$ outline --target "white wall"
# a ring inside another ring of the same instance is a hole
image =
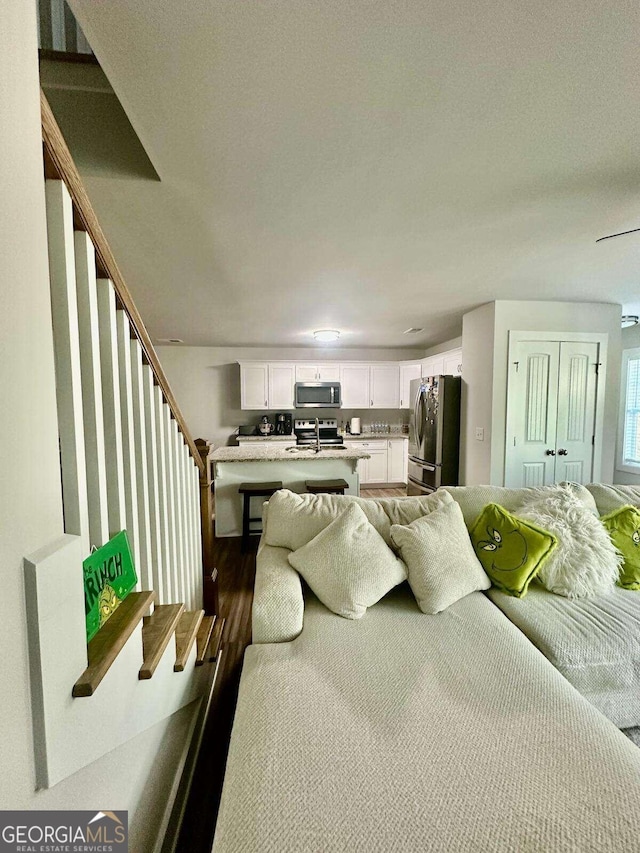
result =
[[[602,466],[601,480],[612,483],[614,464],[620,372],[621,334],[620,325],[621,305],[607,303],[577,303],[518,301],[497,301],[467,314],[463,319],[463,349],[464,381],[466,390],[464,418],[465,428],[464,477],[466,483],[488,482],[502,485],[504,478],[508,342],[510,331],[586,332],[608,334],[608,342]],[[475,429],[478,425],[485,428],[485,442],[475,441]],[[488,352],[492,351],[492,364],[490,368]],[[488,398],[491,406],[490,416],[487,412]]]
[[[278,360],[301,361],[315,360],[319,362],[343,361],[397,361],[422,358],[422,350],[390,349],[294,348],[208,347],[162,346],[156,350],[192,436],[210,439],[216,446],[227,445],[239,424],[257,423],[262,413],[240,410],[240,369],[237,362],[243,360]],[[362,416],[365,423],[376,421],[399,423],[408,419],[408,413],[397,410],[353,411],[344,409],[325,413],[330,416],[345,420],[352,416]]]
[[[621,347],[622,351],[640,346],[640,325],[623,329],[621,335]],[[622,471],[614,469],[614,477],[613,482],[618,484],[635,485],[640,485],[640,474],[635,474]],[[616,443],[616,463],[620,455],[619,437],[620,432],[619,413],[619,407],[618,410],[618,433]]]
[[[493,392],[493,357],[495,318],[495,303],[489,303],[463,316],[462,353],[463,369],[461,411],[460,484],[490,483]],[[484,430],[484,442],[478,442],[475,438],[475,431],[478,426]]]
[[[0,312],[0,383],[4,415],[0,421],[0,564],[2,568],[2,637],[0,709],[0,809],[128,809],[134,840],[131,851],[151,851],[169,789],[186,742],[196,703],[48,790],[36,792],[34,765],[22,557],[55,540],[63,531],[45,217],[39,98],[35,3],[22,0],[4,0],[0,13],[0,113],[3,122],[0,137],[0,276],[3,308]]]
[[[462,345],[462,336],[459,336],[432,346],[426,349],[423,357],[427,357],[460,348]]]

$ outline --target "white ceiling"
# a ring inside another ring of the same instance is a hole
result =
[[[540,299],[620,302],[640,310],[640,233],[595,244],[603,235],[640,226],[640,90],[638,68],[640,8],[636,2],[589,0],[467,0],[69,0],[162,182],[87,177],[88,188],[141,312],[154,338],[179,338],[196,345],[305,345],[313,328],[333,327],[343,330],[343,346],[414,346],[458,335],[463,312],[492,299]],[[402,336],[408,326],[424,326],[423,335]]]

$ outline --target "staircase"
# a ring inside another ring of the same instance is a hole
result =
[[[217,612],[217,574],[211,563],[213,541],[209,444],[192,440],[150,340],[91,206],[81,180],[44,95],[41,95],[43,145],[56,387],[65,535],[24,561],[29,632],[37,785],[47,788],[194,701],[209,697],[222,652],[224,621]],[[82,560],[121,530],[127,530],[138,578],[137,584],[87,645]]]

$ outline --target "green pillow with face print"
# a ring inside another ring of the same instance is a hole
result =
[[[617,584],[627,589],[640,590],[640,510],[634,506],[626,505],[608,514],[601,519],[610,536],[613,543],[622,554],[624,558],[624,563]]]
[[[555,536],[532,523],[518,518],[497,504],[491,503],[486,506],[470,530],[471,539],[478,559],[496,587],[513,596],[522,597],[526,594],[529,584],[539,571],[544,562],[557,546],[557,540]]]

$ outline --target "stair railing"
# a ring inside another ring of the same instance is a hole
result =
[[[154,589],[158,605],[183,602],[187,608],[204,608],[207,613],[217,612],[215,573],[212,563],[212,515],[208,444],[195,445],[145,327],[94,212],[77,169],[43,92],[41,102],[52,308],[65,532],[81,537],[85,554],[123,529],[127,529],[138,573],[138,589]]]

